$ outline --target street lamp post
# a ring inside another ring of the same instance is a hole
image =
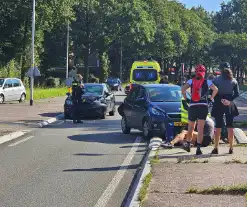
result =
[[[123,81],[122,78],[122,68],[123,70],[122,65],[122,41],[121,39],[121,43],[120,54],[120,80]]]
[[[30,84],[30,106],[34,105],[33,104],[33,93],[34,79],[34,75],[35,59],[35,53],[34,55],[35,51],[34,49],[35,45],[34,46],[35,42],[35,4],[36,4],[35,0],[33,0],[33,6],[32,23],[32,47],[31,54],[32,52],[31,63],[31,67]]]
[[[69,61],[69,28],[70,30],[69,24],[69,20],[67,23],[67,41],[66,56],[66,79],[68,79],[68,75],[69,71],[68,73]]]

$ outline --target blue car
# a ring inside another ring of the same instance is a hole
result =
[[[188,106],[186,101],[182,101],[181,87],[176,85],[162,84],[146,84],[144,85],[136,85],[129,93],[122,104],[119,106],[118,111],[122,117],[121,124],[122,132],[126,134],[130,133],[131,129],[137,129],[143,132],[144,138],[151,138],[155,134],[159,134],[164,137],[168,136],[167,135],[168,125],[172,127],[174,137],[176,133],[180,132],[182,128],[187,126],[188,122]],[[189,93],[187,93],[187,99],[191,98]]]

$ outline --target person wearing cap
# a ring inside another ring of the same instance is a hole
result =
[[[209,87],[213,91],[212,95],[210,98],[212,102],[218,91],[217,87],[211,81],[204,78],[205,77],[206,69],[204,65],[197,65],[196,68],[196,76],[192,79],[188,80],[186,84],[182,87],[182,93],[185,100],[187,100],[186,92],[190,87],[191,91],[191,97],[188,115],[189,123],[188,121],[188,125],[187,142],[184,144],[183,148],[188,152],[190,152],[192,136],[193,135],[196,123],[197,121],[197,129],[198,133],[197,142],[197,146],[196,155],[200,155],[202,154],[201,147],[203,139],[204,128],[206,119],[208,114],[208,97]]]
[[[215,137],[214,148],[212,152],[212,154],[218,154],[219,141],[221,136],[221,131],[224,119],[223,118],[224,114],[226,118],[225,120],[228,133],[228,139],[230,147],[229,150],[229,154],[233,154],[233,142],[234,138],[233,127],[233,123],[234,117],[238,116],[239,114],[238,110],[234,102],[233,102],[239,95],[239,88],[237,80],[233,77],[233,74],[231,68],[230,70],[230,65],[228,62],[224,62],[220,64],[219,68],[221,71],[221,75],[217,77],[213,80],[213,83],[217,86],[218,90],[218,94],[216,95],[211,114],[211,116],[215,118],[216,126]]]
[[[83,123],[79,118],[78,116],[82,100],[81,96],[83,95],[84,86],[82,82],[83,76],[79,74],[77,74],[74,79],[72,83],[72,93],[73,109],[73,113],[72,117],[73,119],[73,123]]]

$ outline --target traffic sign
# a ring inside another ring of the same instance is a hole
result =
[[[32,76],[36,77],[41,76],[41,74],[38,68],[36,67],[32,68],[29,68],[29,69],[26,74],[27,76],[32,77]]]

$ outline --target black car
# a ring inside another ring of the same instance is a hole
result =
[[[130,133],[131,128],[137,129],[143,131],[144,137],[149,138],[155,133],[161,134],[162,136],[166,136],[166,124],[171,122],[174,127],[173,130],[174,135],[182,129],[180,128],[187,127],[187,119],[183,120],[184,115],[188,117],[188,106],[186,102],[182,100],[181,87],[176,85],[162,84],[147,84],[143,85],[136,85],[129,93],[122,104],[119,106],[118,111],[122,117],[121,126],[123,133],[127,134]],[[187,93],[187,98],[190,99],[189,93]],[[182,117],[182,109],[184,113]]]
[[[119,78],[110,78],[108,79],[107,80],[107,84],[110,86],[111,90],[120,91],[122,90],[121,82]]]
[[[81,104],[80,109],[80,118],[98,117],[104,120],[107,112],[110,116],[114,116],[115,112],[115,97],[114,95],[107,84],[89,83],[88,84],[84,84],[85,89],[84,90],[85,92],[82,96]],[[73,106],[72,99],[70,94],[68,94],[68,96],[65,101],[64,107],[64,111],[65,119],[72,119]]]

